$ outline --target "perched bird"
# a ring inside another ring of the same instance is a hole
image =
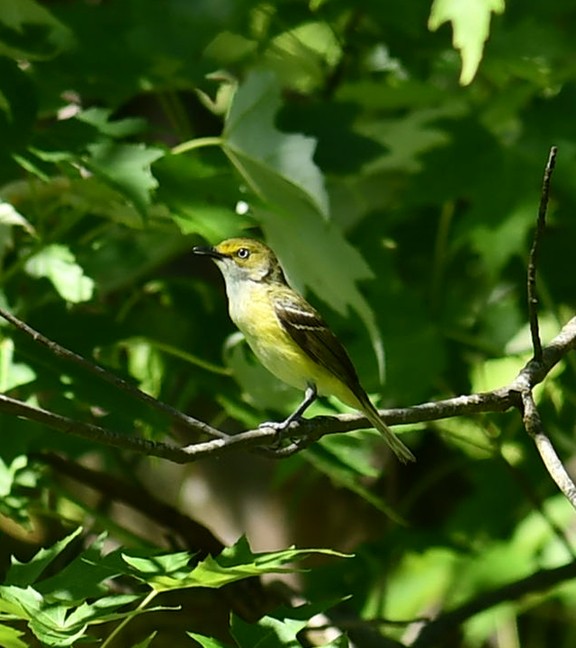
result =
[[[288,285],[283,271],[273,251],[260,241],[248,238],[232,238],[212,247],[194,247],[193,253],[211,257],[217,264],[225,280],[230,317],[243,334],[259,361],[274,375],[289,385],[305,391],[305,398],[293,414],[281,423],[272,424],[276,429],[283,430],[299,417],[319,395],[334,395],[347,405],[360,411],[384,437],[401,462],[414,461],[415,457],[385,424],[360,383],[356,370],[347,352],[316,310],[300,295]]]

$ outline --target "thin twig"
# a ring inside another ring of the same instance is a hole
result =
[[[534,352],[534,358],[538,363],[542,358],[542,346],[539,331],[539,327],[537,310],[538,306],[538,300],[536,290],[536,271],[540,242],[544,232],[547,210],[549,199],[550,183],[555,164],[557,152],[557,147],[553,146],[550,150],[549,156],[544,173],[537,222],[533,241],[529,256],[527,275],[527,291],[529,322]]]
[[[8,321],[18,329],[37,342],[46,347],[55,355],[78,366],[108,383],[132,397],[145,403],[150,407],[167,415],[173,420],[183,425],[187,428],[214,437],[223,439],[228,438],[226,434],[193,417],[189,416],[165,403],[156,399],[138,388],[102,367],[63,347],[43,335],[5,309],[0,308],[0,316]]]

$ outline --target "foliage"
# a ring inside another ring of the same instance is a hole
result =
[[[319,307],[350,351],[367,390],[386,408],[494,388],[511,380],[531,354],[525,299],[526,263],[548,149],[560,146],[548,227],[539,261],[540,316],[544,341],[550,340],[574,310],[574,281],[569,262],[576,234],[573,35],[574,7],[566,0],[509,4],[494,0],[414,2],[319,0],[187,2],[3,0],[0,11],[0,303],[39,331],[183,411],[232,433],[288,414],[301,397],[256,366],[230,323],[218,273],[191,255],[192,246],[241,234],[263,237],[276,249],[291,281]],[[415,619],[472,602],[502,586],[573,561],[573,510],[557,492],[514,412],[396,428],[419,459],[414,467],[397,466],[372,431],[330,436],[280,463],[244,453],[183,468],[64,434],[1,412],[0,491],[2,579],[0,644],[9,648],[38,645],[65,646],[101,638],[104,645],[305,646],[314,615],[339,631],[316,640],[328,646],[360,645],[383,636],[410,644],[412,632],[383,620]],[[3,324],[0,330],[0,385],[10,397],[126,435],[185,444],[196,442],[163,417]],[[564,646],[572,643],[575,588],[565,579],[537,594],[513,597],[475,612],[442,646]],[[537,394],[545,426],[567,463],[574,456],[574,359],[568,357]],[[303,557],[292,545],[321,547],[306,572],[286,565]],[[260,576],[278,572],[298,595],[279,592]],[[332,415],[344,406],[328,400],[314,405],[310,414]]]

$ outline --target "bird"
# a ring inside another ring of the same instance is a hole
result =
[[[255,355],[264,367],[283,382],[305,392],[304,399],[292,414],[281,422],[264,424],[285,431],[292,422],[300,418],[318,396],[334,396],[347,405],[361,412],[382,435],[399,460],[405,463],[416,460],[414,455],[386,425],[361,384],[353,363],[344,347],[316,309],[288,284],[283,270],[273,250],[259,240],[244,237],[227,239],[214,246],[194,246],[193,253],[211,258],[220,270],[225,282],[230,317],[244,336]]]

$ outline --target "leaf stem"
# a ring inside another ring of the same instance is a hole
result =
[[[223,138],[219,136],[212,136],[208,137],[205,137],[189,140],[178,145],[172,148],[171,152],[176,155],[177,155],[199,148],[211,146],[221,146],[223,143]]]
[[[126,616],[110,634],[101,645],[101,648],[109,648],[113,640],[132,619],[153,600],[158,593],[156,590],[151,590],[148,594],[134,610]]]

